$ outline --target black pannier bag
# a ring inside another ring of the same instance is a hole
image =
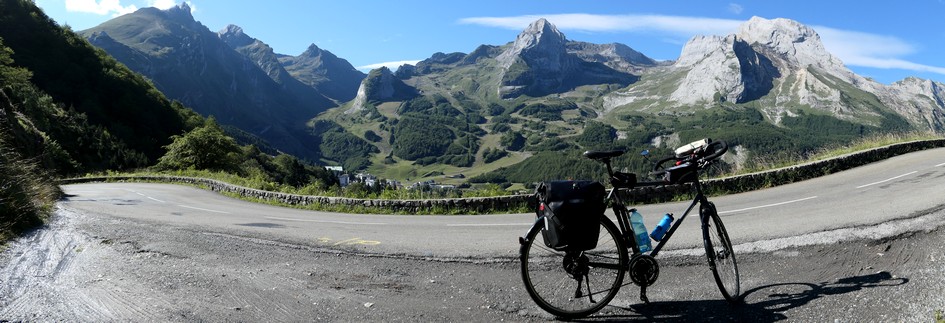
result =
[[[606,207],[604,203],[605,195],[605,188],[601,183],[594,181],[551,181],[540,184],[539,190],[543,190],[544,200],[539,202],[545,206],[539,209],[545,217],[546,224],[542,232],[545,245],[559,251],[574,251],[589,250],[596,247],[600,228],[600,219]]]

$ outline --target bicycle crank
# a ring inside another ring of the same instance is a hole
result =
[[[655,283],[659,275],[659,266],[657,261],[654,257],[647,255],[637,255],[630,259],[628,270],[632,282],[641,287],[646,287]]]
[[[640,298],[644,303],[649,304],[649,300],[646,294],[647,287],[655,283],[659,275],[659,266],[657,260],[652,256],[640,254],[631,258],[628,269],[630,276],[632,282],[641,287]]]

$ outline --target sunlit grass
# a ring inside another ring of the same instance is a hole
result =
[[[53,211],[61,192],[34,162],[22,158],[14,152],[4,148],[0,141],[0,245],[25,231],[44,223]]]
[[[748,166],[722,175],[725,176],[733,176],[774,170],[782,168],[795,166],[829,159],[849,154],[896,144],[925,140],[945,139],[940,135],[929,133],[897,133],[895,134],[879,134],[861,138],[849,144],[841,145],[830,147],[826,147],[817,152],[804,156],[798,154],[791,157],[754,157],[749,161]]]

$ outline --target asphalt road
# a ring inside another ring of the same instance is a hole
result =
[[[524,234],[534,220],[534,214],[513,214],[477,216],[420,216],[348,214],[297,210],[245,202],[195,188],[175,185],[134,183],[64,185],[63,190],[70,196],[63,203],[70,208],[114,216],[157,221],[170,224],[200,226],[243,231],[322,246],[372,254],[391,254],[438,258],[488,259],[514,256],[517,252],[517,237]],[[866,236],[875,237],[895,235],[927,224],[901,221],[896,226],[865,231],[858,229],[894,220],[913,219],[945,204],[945,147],[910,154],[816,179],[754,192],[710,198],[716,205],[733,240],[743,250],[771,250],[792,246],[827,243]],[[697,216],[690,216],[663,250],[701,248],[702,243]],[[689,202],[639,206],[649,229],[654,227],[664,213],[674,213],[678,220]]]
[[[470,216],[399,216],[343,214],[305,211],[254,204],[183,186],[158,184],[110,183],[63,186],[69,196],[60,203],[58,215],[46,226],[9,245],[0,254],[0,321],[156,322],[313,321],[363,322],[368,321],[545,321],[554,319],[535,305],[522,288],[517,258],[517,238],[532,224],[533,214]],[[928,322],[945,309],[945,216],[945,148],[901,156],[818,179],[755,192],[713,198],[737,247],[743,304],[730,307],[720,296],[703,258],[697,217],[688,218],[660,255],[660,279],[648,291],[651,304],[640,304],[638,288],[628,282],[607,308],[588,319],[599,321],[799,321],[893,321]],[[664,212],[683,213],[687,203],[640,206],[651,228]]]

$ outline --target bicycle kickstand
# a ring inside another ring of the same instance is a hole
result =
[[[642,286],[641,289],[640,296],[641,302],[642,300],[645,304],[649,304],[650,303],[647,296],[646,295],[646,286]]]
[[[586,283],[589,301],[596,304],[597,303],[594,299],[593,297],[593,293],[591,291],[589,279],[587,275],[584,276],[584,277],[587,283]],[[579,298],[583,297],[581,289],[582,289],[582,280],[578,279],[578,284],[577,288],[575,292],[575,298]]]

